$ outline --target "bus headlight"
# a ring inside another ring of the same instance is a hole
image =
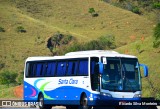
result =
[[[141,96],[141,94],[136,94],[135,93],[134,98],[140,98]]]
[[[101,92],[101,95],[109,97],[112,97],[112,95],[108,93]]]

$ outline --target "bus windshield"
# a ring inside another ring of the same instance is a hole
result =
[[[102,89],[107,90],[113,91],[117,91],[132,92],[139,91],[141,90],[140,81],[140,74],[138,61],[137,59],[125,58],[107,58],[107,64],[104,64],[104,67],[102,75]]]

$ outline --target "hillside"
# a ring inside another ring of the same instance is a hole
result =
[[[105,3],[99,0],[88,0],[84,1],[78,0],[75,1],[71,0],[41,0],[43,1],[35,0],[0,0],[0,26],[4,28],[6,32],[0,32],[0,64],[4,65],[0,70],[0,72],[6,70],[18,72],[23,71],[24,63],[25,59],[30,56],[45,55],[52,55],[47,47],[47,42],[48,38],[52,36],[55,32],[59,31],[59,32],[72,35],[81,43],[87,42],[91,40],[96,39],[102,35],[111,34],[115,36],[116,43],[117,47],[116,51],[123,53],[127,50],[129,54],[137,55],[142,63],[149,65],[150,70],[151,74],[149,78],[152,82],[155,85],[158,80],[157,76],[160,72],[160,68],[157,67],[160,65],[160,54],[158,53],[158,49],[152,49],[152,35],[154,24],[153,22],[143,17],[133,13],[116,7]],[[138,55],[135,48],[135,46],[137,43],[141,45],[141,47],[144,51]],[[98,16],[93,18],[90,13],[88,13],[89,8],[94,8]],[[26,31],[25,33],[21,33],[16,31],[18,26],[22,26]],[[148,96],[152,95],[152,91],[146,90],[143,96]],[[144,78],[144,89],[149,89],[150,87]],[[143,44],[141,42],[141,37],[145,38]],[[154,86],[158,89],[158,86]],[[152,54],[152,58],[150,57]]]

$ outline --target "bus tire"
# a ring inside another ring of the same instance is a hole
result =
[[[91,106],[88,106],[88,102],[87,97],[85,93],[84,92],[81,96],[80,103],[80,107],[79,105],[78,109],[91,109]]]
[[[45,105],[44,102],[44,98],[43,94],[40,94],[38,98],[39,105],[39,109],[51,109],[53,107],[50,105]]]

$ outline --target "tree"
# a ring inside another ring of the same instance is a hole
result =
[[[154,36],[153,46],[154,48],[158,48],[160,45],[160,23],[158,23],[154,29],[154,31],[153,38]]]
[[[7,85],[9,87],[10,84],[12,83],[16,83],[16,77],[18,76],[17,73],[8,71],[2,71],[4,72],[0,73],[0,84]]]

